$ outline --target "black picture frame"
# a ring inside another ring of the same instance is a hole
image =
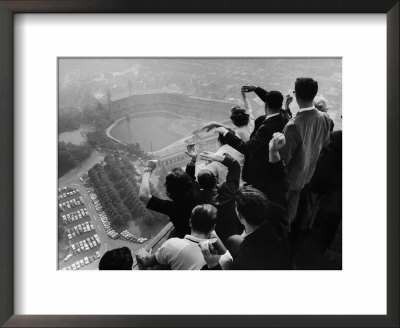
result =
[[[0,145],[2,152],[0,159],[0,207],[2,215],[0,221],[0,323],[6,327],[129,327],[169,326],[174,327],[237,327],[241,326],[255,327],[399,327],[399,162],[399,0],[272,0],[268,1],[254,0],[204,0],[200,1],[170,0],[133,0],[95,0],[91,1],[75,0],[29,0],[25,1],[13,0],[0,0],[0,108],[2,116],[0,123]],[[334,315],[320,316],[305,315],[283,316],[279,315],[257,316],[176,316],[109,316],[67,315],[14,315],[13,278],[13,212],[14,190],[13,186],[14,162],[13,126],[14,122],[13,99],[13,31],[14,13],[128,13],[291,13],[385,13],[387,18],[387,213],[387,315],[347,316]]]

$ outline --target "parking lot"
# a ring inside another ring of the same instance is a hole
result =
[[[87,176],[87,172],[93,165],[102,161],[103,155],[96,152],[83,165],[67,174],[58,181],[60,189],[57,196],[66,195],[58,198],[58,203],[62,205],[63,211],[60,215],[60,220],[62,220],[61,215],[69,215],[70,222],[62,226],[69,228],[72,238],[68,240],[70,247],[70,253],[58,261],[58,270],[74,270],[71,265],[75,263],[75,271],[79,261],[79,270],[96,270],[101,256],[109,250],[121,247],[128,247],[134,253],[140,248],[145,246],[149,240],[134,235],[128,231],[114,234],[107,218],[96,199],[92,194],[96,195],[85,182]],[[81,241],[85,244],[84,239],[89,246],[89,252],[83,244],[85,251],[74,255],[72,249],[72,244]],[[100,245],[96,242],[97,246],[91,248],[87,238],[93,243],[92,237],[97,234],[100,240]],[[89,220],[89,226],[95,229],[84,232],[84,227]],[[74,227],[78,225],[78,230],[80,223],[82,231],[78,236]],[[85,264],[85,256],[88,260],[90,264]],[[67,203],[73,199],[77,200],[69,203],[69,207]],[[81,259],[85,265],[82,267]],[[80,213],[82,218],[78,217]],[[74,231],[75,237],[72,236]],[[70,191],[74,191],[71,195]]]
[[[81,269],[90,264],[96,261],[100,258],[100,253],[99,251],[101,242],[84,202],[82,196],[77,189],[66,187],[62,187],[58,189],[59,214],[65,227],[70,246],[69,253],[64,259],[59,262],[59,270],[76,270]]]

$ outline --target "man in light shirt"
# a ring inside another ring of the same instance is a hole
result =
[[[144,249],[139,250],[136,254],[137,260],[145,267],[150,267],[159,264],[170,267],[173,270],[201,270],[206,264],[199,245],[200,242],[211,238],[215,239],[216,235],[213,232],[215,227],[217,216],[217,211],[215,207],[209,204],[203,204],[195,207],[192,212],[190,220],[191,234],[187,235],[183,238],[172,238],[168,240],[159,248],[155,254],[151,254]],[[226,249],[222,249],[224,265],[229,265],[230,254]]]
[[[280,154],[286,165],[289,183],[289,187],[287,203],[287,221],[289,229],[296,216],[300,194],[300,192],[307,183],[309,183],[313,175],[318,158],[322,149],[328,145],[331,127],[331,120],[327,114],[316,109],[314,105],[314,99],[318,91],[318,83],[311,78],[298,78],[295,83],[295,97],[299,107],[298,113],[286,125],[284,131],[286,142],[285,146],[280,150]]]

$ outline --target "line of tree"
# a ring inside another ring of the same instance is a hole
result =
[[[108,217],[113,228],[118,232],[126,229],[129,222],[140,216],[145,216],[147,221],[151,222],[154,218],[153,214],[147,210],[139,198],[139,188],[137,184],[138,177],[133,166],[127,158],[123,157],[115,157],[111,155],[107,155],[104,160],[106,165],[97,164],[89,170],[89,177],[101,204]]]

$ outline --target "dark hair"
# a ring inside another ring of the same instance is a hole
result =
[[[180,168],[174,168],[167,174],[165,183],[164,185],[166,189],[166,193],[168,197],[175,201],[184,201],[190,199],[192,195],[192,183],[190,177]]]
[[[212,172],[208,170],[202,170],[198,173],[197,178],[197,180],[201,189],[203,189],[207,191],[211,190],[214,188],[215,188],[217,180]]]
[[[318,91],[318,83],[314,80],[311,78],[297,78],[295,84],[295,88],[296,96],[300,99],[306,101],[312,101],[315,97]]]
[[[239,106],[236,106],[231,109],[231,113],[230,118],[235,126],[240,127],[248,125],[249,121],[249,114],[246,113],[246,109],[243,108]]]
[[[99,265],[99,270],[132,270],[133,258],[130,249],[126,247],[122,247],[108,251],[104,254],[100,260]]]
[[[197,205],[192,211],[191,216],[191,224],[192,230],[198,232],[206,234],[210,232],[213,228],[216,223],[217,217],[217,209],[213,205],[207,204]]]
[[[265,101],[269,108],[270,108],[273,110],[278,110],[282,108],[283,100],[284,98],[280,91],[271,91],[269,92],[268,92],[265,98]]]
[[[244,218],[249,224],[258,226],[265,222],[268,217],[269,211],[269,202],[266,196],[262,192],[255,188],[251,186],[244,186],[240,187],[236,193],[236,204],[237,210]]]

